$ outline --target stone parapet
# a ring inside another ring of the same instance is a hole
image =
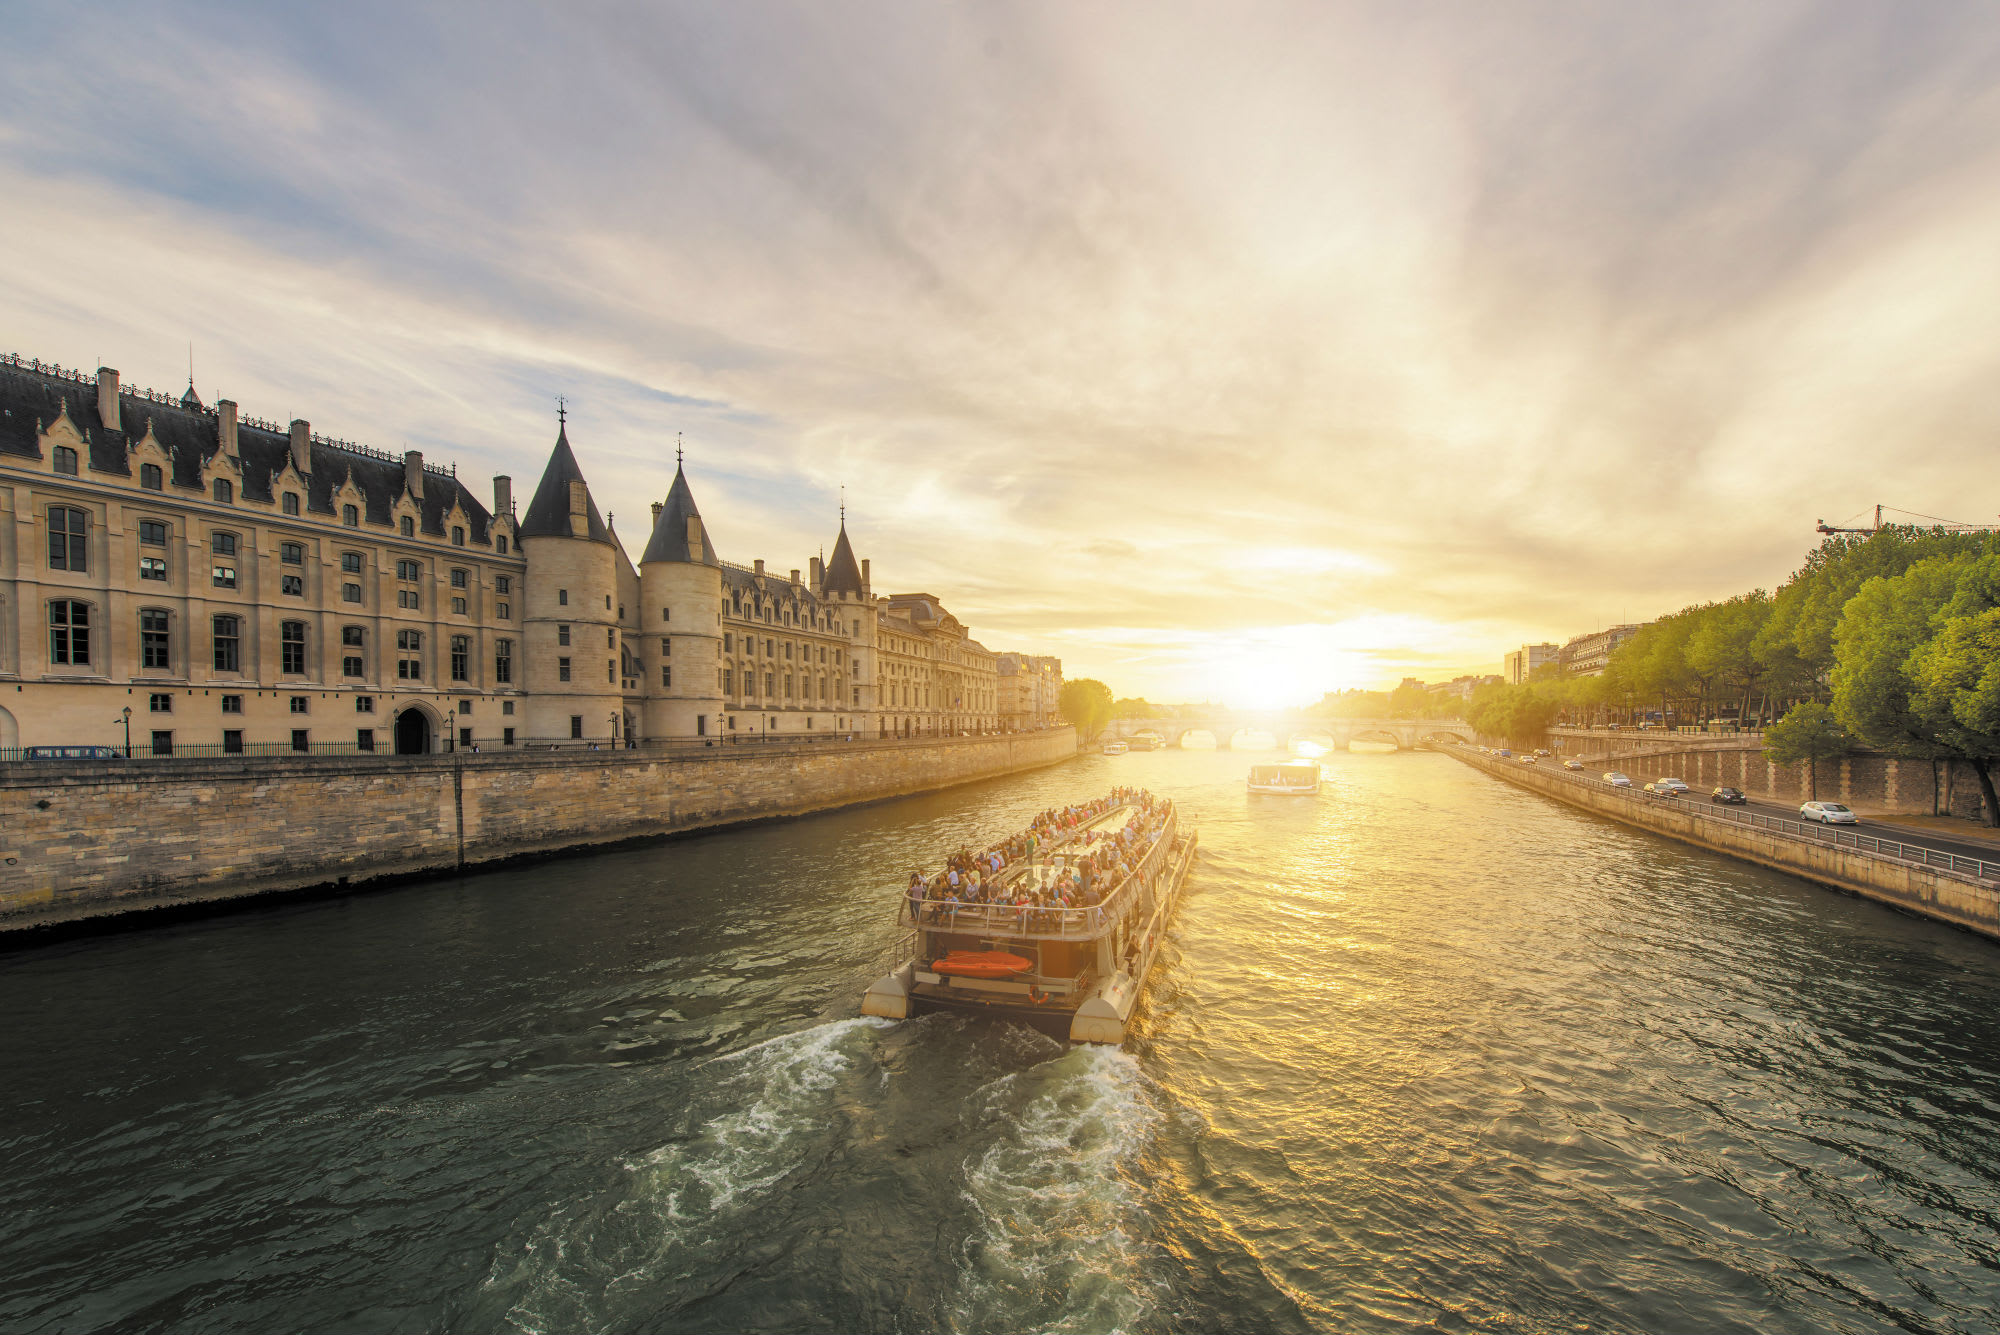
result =
[[[1710,812],[1697,803],[1649,801],[1622,790],[1581,782],[1566,773],[1550,772],[1458,749],[1450,752],[1467,763],[1509,783],[1621,823],[1778,870],[2000,939],[2000,884],[1943,867],[1889,857],[1860,848],[1790,834],[1769,826],[1746,823]]]
[[[940,788],[1059,762],[1078,752],[1072,728],[1011,735],[913,741],[437,756],[166,760],[135,764],[25,764],[0,767],[0,932],[277,892],[443,873],[514,859],[816,810]]]

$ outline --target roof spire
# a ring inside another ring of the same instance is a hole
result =
[[[682,445],[682,433],[677,430],[676,437],[677,442],[676,449],[676,453],[677,471],[683,463],[684,457],[684,451]]]
[[[558,403],[559,435],[566,424],[566,401],[564,396],[558,395]]]
[[[840,504],[839,506],[841,522],[844,529],[845,509],[845,503],[844,496],[845,488],[843,482],[840,486]]]

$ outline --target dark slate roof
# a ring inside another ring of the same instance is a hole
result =
[[[569,491],[571,481],[584,480],[566,437],[566,426],[559,430],[558,439],[519,530],[520,537],[571,537]],[[586,499],[589,541],[609,543],[611,539],[592,497],[589,496],[586,481]]]
[[[44,371],[0,361],[0,456],[39,458],[38,431],[55,421],[64,407],[87,442],[90,470],[130,477],[129,447],[145,436],[148,426],[171,457],[171,479],[178,486],[199,491],[203,464],[220,449],[217,413],[121,391],[121,421],[130,431],[103,428],[98,419],[95,382],[82,383]],[[306,508],[313,513],[334,513],[334,495],[349,476],[364,496],[365,519],[374,524],[394,525],[393,506],[406,487],[403,462],[314,440],[310,447]],[[289,434],[239,423],[238,454],[242,464],[241,490],[245,500],[272,501],[272,479],[290,459]],[[422,531],[441,536],[454,498],[466,516],[470,542],[489,544],[489,510],[455,478],[427,471],[420,510]]]
[[[701,518],[683,471],[679,467],[640,563],[669,562],[688,563],[697,560],[691,556],[687,538],[688,520]],[[720,565],[712,538],[704,522],[701,526],[702,552],[696,563],[714,566]]]
[[[858,564],[853,554],[843,520],[833,554],[822,576],[822,589],[829,596],[845,592],[857,597],[862,596],[863,588]]]

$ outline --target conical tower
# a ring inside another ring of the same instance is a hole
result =
[[[867,572],[854,555],[845,524],[843,504],[839,534],[822,579],[822,595],[843,622],[848,641],[849,684],[857,693],[849,706],[858,714],[857,731],[883,734],[887,727],[886,719],[878,713],[878,689],[877,618]]]
[[[559,420],[559,436],[519,530],[519,545],[527,563],[522,628],[526,673],[526,740],[568,745],[576,741],[615,742],[621,729],[623,699],[619,674],[620,636],[615,605],[617,550],[592,498],[566,436],[566,420]]]
[[[646,667],[644,728],[647,738],[720,738],[726,731],[721,645],[722,571],[682,468],[679,464],[666,501],[655,505],[653,531],[639,565],[641,648]]]

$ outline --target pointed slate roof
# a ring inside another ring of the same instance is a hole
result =
[[[846,592],[858,598],[864,593],[859,568],[851,548],[843,519],[834,551],[822,577],[822,590],[828,597]]]
[[[559,436],[539,484],[519,528],[519,537],[573,537],[570,521],[569,496],[571,482],[584,480],[566,437],[566,426],[559,430]],[[589,540],[608,544],[611,539],[594,501],[586,492]]]
[[[676,475],[640,563],[662,562],[698,563],[713,566],[720,564],[713,543],[704,522],[698,527],[701,539],[699,556],[691,554],[688,538],[689,519],[701,520],[683,469],[677,467]]]

